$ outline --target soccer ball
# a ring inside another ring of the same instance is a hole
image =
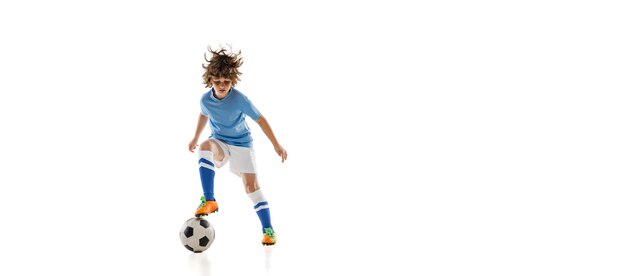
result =
[[[193,252],[198,253],[202,252],[206,250],[210,247],[214,240],[215,236],[215,231],[213,227],[208,220],[201,218],[195,218],[195,217],[187,220],[183,225],[179,233],[180,239],[184,247]]]

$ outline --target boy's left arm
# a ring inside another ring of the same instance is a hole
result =
[[[262,114],[256,121],[259,125],[272,144],[277,154],[281,157],[281,161],[284,162],[287,158],[287,153],[286,151],[278,142],[268,122]]]

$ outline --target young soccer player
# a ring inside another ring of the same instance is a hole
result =
[[[189,151],[194,152],[205,126],[209,121],[211,132],[210,137],[199,145],[199,164],[200,178],[204,194],[201,198],[201,204],[194,213],[197,218],[218,211],[218,205],[214,196],[214,180],[216,168],[220,168],[228,163],[230,171],[241,177],[247,194],[253,203],[253,207],[261,222],[263,235],[262,245],[272,245],[276,243],[276,235],[272,226],[269,206],[257,180],[253,141],[250,130],[244,118],[249,117],[257,123],[271,142],[275,150],[283,163],[287,158],[287,152],[278,142],[267,120],[248,98],[241,92],[234,87],[240,79],[241,73],[239,69],[242,64],[241,51],[235,53],[224,48],[213,50],[209,47],[208,51],[211,55],[210,59],[205,55],[203,82],[210,90],[202,95],[200,104],[201,109],[194,137],[188,145]]]

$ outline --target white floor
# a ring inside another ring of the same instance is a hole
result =
[[[10,206],[3,204],[5,216],[0,240],[5,261],[0,269],[1,275],[37,275],[41,274],[86,275],[310,275],[347,275],[368,273],[382,275],[617,275],[623,274],[624,223],[621,219],[622,195],[562,188],[555,192],[530,185],[506,189],[499,184],[488,187],[475,180],[456,184],[397,184],[402,178],[360,183],[361,188],[381,191],[348,191],[338,186],[349,185],[347,179],[319,185],[305,181],[298,183],[267,184],[274,224],[280,236],[279,243],[273,247],[262,247],[258,221],[234,177],[222,177],[219,190],[220,212],[209,217],[216,230],[216,240],[209,250],[198,254],[187,251],[178,241],[178,231],[195,207],[197,200],[183,200],[178,190],[194,190],[189,183],[159,182],[152,185],[154,194],[146,193],[143,199],[132,185],[140,182],[132,181],[116,186],[116,191],[104,192],[91,198],[85,195],[47,197],[36,192],[32,193],[37,200],[15,202]],[[300,197],[296,191],[320,194],[320,199],[311,196]],[[57,189],[71,188],[52,184]],[[418,185],[409,190],[406,185]],[[38,213],[43,207],[47,213]]]

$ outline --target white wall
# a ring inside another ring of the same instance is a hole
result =
[[[274,223],[284,241],[275,273],[309,265],[310,274],[318,274],[332,264],[339,273],[374,272],[414,275],[480,274],[489,275],[623,274],[624,222],[624,119],[625,65],[624,10],[616,1],[528,1],[513,3],[498,1],[439,1],[428,3],[404,1],[171,1],[15,1],[0,4],[0,75],[1,169],[0,208],[5,225],[0,236],[3,251],[12,256],[6,269],[19,268],[28,276],[38,270],[77,272],[103,264],[102,273],[116,271],[105,263],[122,264],[137,272],[156,270],[178,273],[180,259],[187,258],[176,237],[178,229],[195,208],[201,192],[194,155],[185,150],[195,128],[201,93],[202,56],[207,45],[230,44],[244,55],[243,76],[238,88],[248,95],[269,120],[290,158],[282,165],[258,126],[250,122],[255,140],[261,184],[272,205]],[[238,263],[237,254],[221,254],[249,241],[257,242],[257,223],[238,179],[224,171],[218,175],[216,191],[223,210],[216,218],[218,237],[210,261],[218,272],[222,262]]]

